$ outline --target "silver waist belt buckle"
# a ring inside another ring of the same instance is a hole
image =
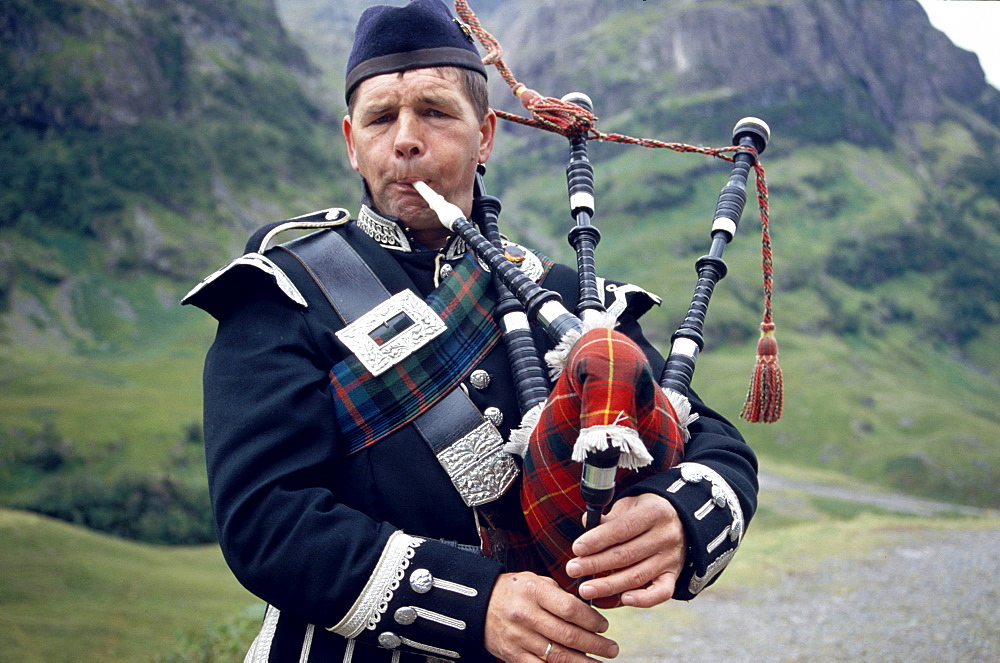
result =
[[[403,290],[378,305],[335,334],[373,376],[379,376],[429,343],[447,329],[446,324],[427,303],[410,290]]]
[[[491,422],[485,420],[482,424],[437,453],[437,458],[468,507],[478,506],[498,499],[513,483],[519,471],[511,455],[504,451],[504,441],[501,434]]]

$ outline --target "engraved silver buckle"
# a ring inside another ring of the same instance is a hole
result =
[[[355,355],[365,368],[375,376],[380,375],[424,346],[447,329],[446,324],[430,306],[410,290],[403,290],[375,307],[335,334]]]
[[[507,490],[517,477],[518,469],[511,456],[504,451],[504,441],[501,434],[491,422],[485,421],[479,426],[437,454],[439,461],[448,474],[467,506],[477,506],[497,499]]]

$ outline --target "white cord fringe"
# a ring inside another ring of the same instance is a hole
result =
[[[526,413],[522,418],[520,426],[516,429],[511,431],[509,439],[504,447],[504,451],[510,454],[523,457],[527,450],[529,443],[531,434],[537,425],[544,406],[544,402],[535,406]]]
[[[588,453],[605,450],[610,446],[621,450],[618,466],[627,469],[638,469],[651,463],[653,459],[635,429],[617,424],[592,426],[581,430],[573,450],[572,459],[579,462],[585,462]],[[620,413],[619,420],[623,418],[624,413]]]
[[[683,442],[687,442],[690,438],[689,425],[698,419],[700,415],[691,412],[691,403],[687,397],[674,390],[667,388],[662,388],[665,394],[672,406],[677,416],[677,423],[684,436]]]

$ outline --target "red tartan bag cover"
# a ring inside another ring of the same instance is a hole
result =
[[[581,579],[572,579],[565,572],[565,565],[573,556],[570,545],[585,531],[582,521],[585,506],[580,491],[582,463],[588,450],[599,450],[611,443],[623,450],[616,477],[616,488],[625,488],[646,477],[674,466],[680,461],[687,435],[663,389],[659,385],[643,352],[635,343],[620,332],[601,328],[588,331],[572,346],[563,369],[531,434],[524,458],[524,476],[521,501],[534,546],[552,576],[562,588],[575,594]],[[594,601],[596,606],[604,608],[620,605],[619,596]]]

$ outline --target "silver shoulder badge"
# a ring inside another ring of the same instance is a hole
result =
[[[339,226],[350,220],[350,213],[344,208],[329,208],[289,219],[273,228],[261,241],[256,253],[263,254],[268,249],[271,242],[276,236],[285,231],[298,229],[305,230],[311,229],[318,230]]]
[[[208,276],[198,284],[181,300],[181,304],[196,304],[199,294],[212,289],[213,284],[223,281],[225,276],[240,267],[249,267],[258,269],[271,277],[282,292],[295,303],[307,308],[308,304],[304,297],[292,281],[277,264],[264,255],[274,238],[281,233],[292,229],[313,230],[320,230],[342,225],[351,219],[349,213],[344,208],[328,208],[289,219],[274,225],[260,241],[255,250],[237,258]]]

